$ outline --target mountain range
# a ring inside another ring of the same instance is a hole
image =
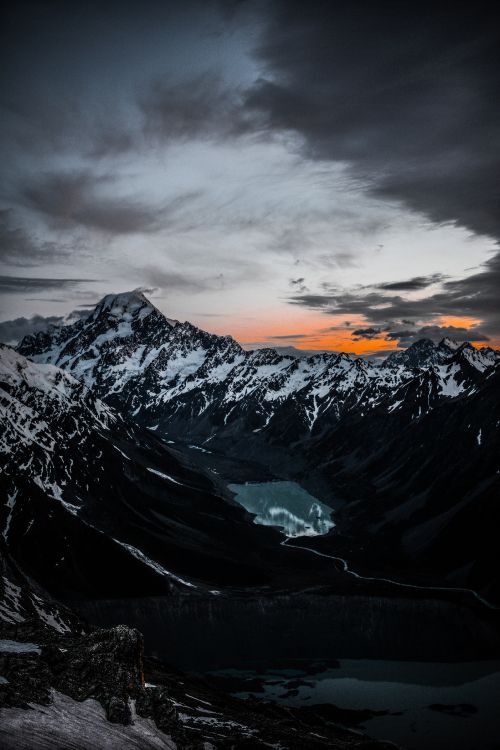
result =
[[[86,318],[24,338],[16,351],[37,366],[59,368],[64,383],[71,374],[88,399],[95,399],[102,419],[112,420],[116,432],[124,419],[132,442],[159,439],[164,450],[170,445],[181,446],[216,478],[227,473],[226,458],[242,464],[251,460],[258,470],[280,478],[294,479],[317,493],[336,510],[336,528],[314,544],[330,551],[348,546],[360,563],[466,585],[495,597],[500,594],[493,566],[497,559],[491,532],[498,519],[499,474],[498,451],[500,352],[446,339],[438,343],[423,339],[377,363],[345,353],[328,352],[304,357],[271,349],[245,350],[229,336],[217,336],[164,316],[140,291],[106,296]],[[128,446],[127,457],[138,452]]]
[[[67,371],[109,403],[118,405],[138,422],[161,434],[198,434],[207,442],[237,431],[245,435],[261,433],[258,440],[272,438],[274,432],[283,433],[283,425],[297,439],[320,433],[324,427],[351,413],[366,415],[380,407],[388,412],[403,411],[410,404],[412,418],[420,416],[444,399],[471,395],[483,379],[500,361],[500,352],[489,348],[477,349],[467,343],[460,345],[446,338],[437,345],[428,340],[418,341],[407,350],[393,353],[380,365],[345,353],[322,353],[306,357],[284,354],[274,349],[245,350],[231,337],[210,334],[192,325],[167,318],[140,293],[134,292],[105,297],[88,317],[70,325],[24,338],[17,350],[34,362],[53,364]]]

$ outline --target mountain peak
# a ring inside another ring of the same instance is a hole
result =
[[[407,351],[411,349],[412,351],[419,350],[428,350],[436,348],[434,342],[430,339],[426,338],[422,338],[417,340],[411,344]]]
[[[431,339],[423,338],[414,342],[406,349],[392,352],[385,361],[384,365],[389,367],[404,365],[402,366],[417,368],[425,366],[438,361],[442,353],[439,352],[435,343]]]
[[[91,319],[95,320],[102,315],[115,320],[128,322],[132,320],[142,320],[147,317],[153,312],[162,318],[171,326],[175,326],[179,321],[167,317],[147,298],[140,288],[130,291],[113,294],[109,294],[102,298],[95,308],[91,315]]]
[[[156,309],[154,305],[150,302],[140,290],[134,290],[132,291],[106,295],[97,305],[93,313],[94,318],[104,313],[113,318],[128,319],[137,317],[144,318]]]

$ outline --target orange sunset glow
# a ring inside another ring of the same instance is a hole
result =
[[[362,336],[353,336],[354,331],[365,328],[371,325],[361,317],[351,319],[347,326],[344,317],[323,315],[312,313],[299,315],[292,313],[283,316],[271,326],[266,322],[252,322],[236,321],[229,327],[225,321],[210,327],[217,334],[230,334],[246,348],[252,348],[265,345],[270,347],[289,346],[305,350],[326,350],[348,352],[358,355],[367,355],[381,351],[389,351],[398,349],[398,342],[387,337],[387,333],[382,330],[379,334],[369,338]],[[481,323],[480,319],[464,316],[439,316],[426,322],[441,328],[476,329]],[[487,341],[471,337],[470,342],[476,346],[489,346],[500,349],[500,338]]]

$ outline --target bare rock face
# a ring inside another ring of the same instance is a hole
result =
[[[0,673],[6,682],[0,685],[0,708],[10,708],[19,707],[27,710],[32,702],[43,705],[49,705],[51,701],[51,672],[47,664],[43,662],[33,654],[27,653],[0,653]]]
[[[40,646],[38,651],[0,654],[0,671],[8,683],[0,685],[0,706],[13,706],[26,707],[32,702],[50,704],[50,690],[54,689],[78,701],[94,698],[104,707],[108,720],[125,725],[131,721],[130,697],[137,697],[143,690],[143,669],[142,665],[143,641],[141,633],[133,628],[122,625],[113,628],[97,630],[82,637],[54,637],[53,641]]]
[[[64,653],[58,646],[48,646],[42,652],[42,658],[45,657],[51,666],[56,689],[79,701],[92,697],[97,699],[104,707],[109,720],[117,723],[128,724],[131,719],[129,696],[137,697],[143,687],[143,669],[142,665],[143,641],[141,633],[133,628],[122,625],[109,629],[95,631],[75,644],[73,648]]]
[[[166,733],[172,733],[174,727],[177,721],[177,712],[166,687],[162,686],[155,686],[152,688],[141,692],[138,698],[136,706],[138,714],[145,718],[152,718],[160,729]]]
[[[48,630],[31,633],[33,640],[45,641],[39,645],[8,639],[0,640],[0,673],[3,678],[0,685],[0,708],[12,708],[33,709],[34,704],[48,706],[52,704],[54,695],[63,694],[80,703],[93,699],[104,708],[107,720],[115,724],[130,725],[136,717],[152,718],[161,731],[181,739],[184,734],[182,726],[178,724],[175,707],[166,687],[145,690],[143,664],[143,636],[137,629],[123,625],[106,629],[98,629],[81,636],[51,634]],[[181,742],[179,746],[189,748],[189,743]]]

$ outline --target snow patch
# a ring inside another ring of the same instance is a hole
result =
[[[123,547],[136,558],[159,574],[173,579],[185,586],[192,588],[197,588],[192,583],[178,576],[165,568],[155,561],[147,557],[142,551],[131,545],[111,537],[113,541]]]
[[[135,715],[132,723],[126,726],[109,722],[106,717],[104,708],[95,700],[76,701],[61,693],[53,690],[51,706],[42,706],[31,703],[29,711],[18,708],[3,708],[0,712],[0,743],[10,748],[16,747],[23,748],[105,748],[109,750],[176,750],[177,746],[170,736],[163,733],[156,725],[152,719],[146,719]],[[21,738],[29,738],[29,744],[20,743]]]
[[[187,486],[170,476],[155,469],[148,467],[147,466],[147,470],[152,473],[161,477],[171,482],[181,486]]]
[[[24,615],[25,613],[21,603],[21,598],[22,592],[20,587],[13,583],[5,576],[3,576],[4,590],[3,600],[0,603],[0,619],[11,624],[15,623],[24,622],[26,618]]]

